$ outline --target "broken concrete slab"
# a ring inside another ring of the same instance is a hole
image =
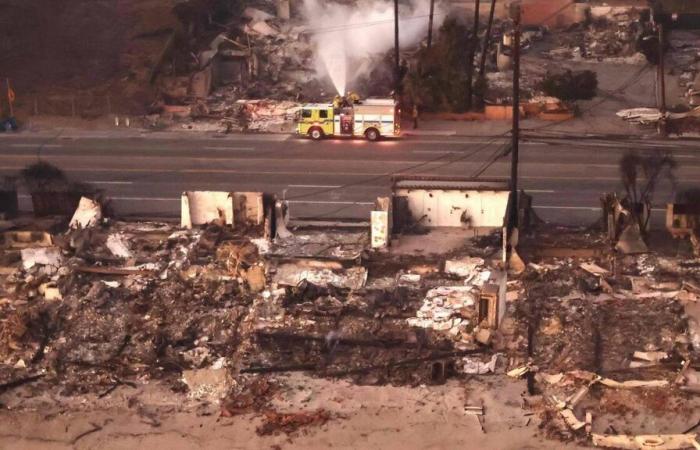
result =
[[[426,328],[449,333],[453,337],[469,341],[468,334],[477,326],[478,316],[477,304],[478,292],[471,286],[441,286],[428,291],[421,307],[416,313],[416,317],[407,319],[408,325],[422,328]]]
[[[388,211],[371,211],[371,245],[373,249],[386,248],[389,244],[390,240],[389,227],[389,215]]]
[[[132,253],[129,248],[126,238],[123,234],[119,233],[115,233],[109,235],[106,241],[106,246],[115,257],[127,259],[133,257]]]
[[[63,264],[63,258],[60,249],[57,247],[40,247],[38,248],[26,248],[21,250],[21,256],[24,270],[28,270],[37,265],[50,266],[57,269]]]
[[[592,437],[593,446],[623,449],[644,450],[678,450],[690,448],[700,448],[695,434],[661,435],[603,435],[594,433],[590,436]]]
[[[53,245],[53,236],[47,232],[25,231],[7,231],[0,235],[0,246],[9,249],[18,249],[30,247],[47,247]]]
[[[478,268],[482,268],[485,264],[484,258],[474,257],[466,257],[458,260],[447,260],[445,263],[445,273],[467,278],[469,277],[473,277]]]
[[[280,235],[271,243],[263,245],[265,251],[261,253],[270,258],[296,259],[307,258],[314,260],[357,261],[361,259],[363,251],[368,247],[368,232],[352,232],[332,230],[314,231],[298,231],[293,235],[287,231],[284,238]],[[278,234],[281,228],[278,221],[277,228]],[[260,241],[253,241],[258,245]]]
[[[463,363],[462,371],[467,374],[478,374],[476,375],[491,373],[495,373],[499,357],[499,354],[493,354],[488,362],[483,362],[475,358],[471,357],[466,357],[462,358],[462,365]]]
[[[38,290],[40,294],[44,296],[45,300],[49,301],[58,300],[62,300],[62,295],[59,289],[55,283],[51,282],[52,283],[44,283],[39,286]]]
[[[228,372],[229,369],[223,368],[211,368],[192,370],[184,370],[182,374],[182,381],[188,386],[189,390],[188,396],[192,399],[208,401],[214,403],[218,403],[229,391],[232,386],[233,381]]]
[[[278,266],[273,277],[273,282],[283,285],[290,286],[296,286],[305,280],[319,286],[328,286],[330,285],[341,288],[347,288],[356,290],[361,288],[366,284],[368,271],[363,267],[355,267],[343,270],[333,270],[325,268],[317,268],[311,267],[307,264],[297,264],[289,263]]]
[[[79,228],[88,228],[97,225],[102,218],[102,209],[99,203],[86,197],[81,197],[79,204],[70,222],[70,227],[74,229]]]

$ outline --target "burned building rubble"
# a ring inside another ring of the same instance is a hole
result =
[[[663,424],[681,408],[695,408],[700,387],[696,362],[700,339],[700,265],[690,252],[619,252],[604,232],[540,225],[521,230],[517,246],[525,265],[515,271],[505,253],[512,243],[508,225],[509,190],[506,183],[414,178],[396,179],[391,197],[379,199],[369,227],[308,227],[287,219],[282,203],[260,193],[183,192],[182,223],[128,222],[104,218],[93,209],[82,211],[83,226],[68,227],[65,218],[15,219],[13,228],[2,233],[0,368],[0,403],[13,410],[37,407],[47,391],[60,394],[53,402],[108,398],[118,386],[163,385],[190,407],[210,407],[223,417],[261,413],[264,421],[257,433],[289,432],[343,418],[329,410],[275,410],[271,402],[289,374],[299,372],[315,378],[344,378],[356,385],[430,386],[451,380],[468,385],[475,377],[526,378],[529,392],[522,401],[546,437],[604,446],[639,448],[618,442],[693,442],[692,428],[685,434]]]

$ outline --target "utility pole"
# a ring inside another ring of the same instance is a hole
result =
[[[657,68],[657,74],[659,85],[659,108],[662,114],[666,112],[665,78],[665,64],[664,35],[664,28],[662,22],[657,25],[658,29],[659,50],[659,62]]]
[[[512,122],[512,138],[511,161],[511,198],[512,202],[511,217],[511,223],[514,228],[518,228],[518,169],[519,147],[519,124],[520,112],[519,108],[520,90],[520,85],[519,81],[520,75],[520,5],[517,3],[511,5],[511,13],[513,17],[513,47],[512,51],[513,59],[513,99]]]
[[[433,20],[434,14],[434,1],[436,0],[430,0],[429,20],[428,37],[427,45],[428,49],[430,49],[432,45]]]
[[[470,46],[469,44],[467,82],[467,103],[466,108],[471,110],[472,104],[473,83],[474,63],[474,58],[478,41],[479,16],[480,10],[480,0],[475,0],[475,8],[473,24],[473,31]]]
[[[394,0],[394,7],[395,49],[395,95],[399,96],[400,86],[400,62],[399,39],[399,7],[398,0]]]
[[[661,136],[667,136],[666,120],[665,116],[666,110],[665,74],[665,68],[664,29],[663,23],[658,23],[658,24],[659,58],[657,69],[657,83],[659,91],[659,109],[662,116],[658,124],[658,131]]]
[[[488,49],[490,44],[490,38],[493,21],[495,12],[496,0],[491,0],[491,4],[488,22],[486,32],[483,43],[482,47],[482,51],[479,70],[479,76],[483,79],[485,76],[485,68],[486,58],[488,53]]]

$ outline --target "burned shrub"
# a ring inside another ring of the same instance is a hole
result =
[[[23,169],[20,174],[22,181],[31,195],[34,213],[38,216],[57,215],[72,215],[82,196],[93,198],[100,196],[99,192],[88,184],[70,181],[61,169],[44,161],[39,161]]]
[[[676,194],[675,203],[691,204],[700,204],[700,188],[690,188],[679,192]]]
[[[650,216],[647,212],[651,210],[652,200],[658,183],[665,178],[674,186],[676,181],[675,174],[677,163],[670,153],[658,151],[647,155],[641,155],[633,151],[629,151],[620,158],[619,167],[622,183],[626,192],[626,196],[623,200],[623,204],[630,209],[632,215],[637,222],[642,233],[645,233]]]
[[[7,218],[12,217],[18,213],[18,200],[16,184],[16,179],[12,177],[4,176],[0,178],[0,218],[6,217]]]
[[[541,84],[540,87],[546,94],[566,101],[577,100],[588,100],[594,98],[596,95],[598,85],[597,76],[595,72],[588,70],[573,72],[569,70],[562,73],[552,74],[547,74]]]
[[[62,170],[55,166],[44,161],[40,161],[24,168],[21,172],[21,177],[27,188],[31,193],[52,190],[59,186],[64,187],[68,184],[68,180]]]
[[[423,111],[441,111],[460,112],[464,110],[467,102],[467,74],[469,66],[466,49],[464,43],[470,41],[471,34],[468,28],[453,19],[447,19],[440,29],[439,34],[432,47],[423,49],[418,53],[418,63],[415,69],[408,72],[404,80],[405,95],[414,103],[418,104]]]

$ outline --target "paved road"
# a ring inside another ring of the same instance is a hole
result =
[[[366,217],[375,198],[390,191],[389,175],[397,172],[470,176],[486,168],[480,177],[506,177],[509,173],[508,155],[488,167],[488,162],[502,151],[507,138],[478,138],[427,136],[375,143],[341,140],[314,142],[285,135],[248,136],[136,135],[92,134],[41,136],[28,134],[0,135],[0,174],[13,174],[40,157],[62,168],[72,179],[92,183],[105,191],[112,199],[116,212],[125,215],[179,215],[179,194],[184,190],[218,190],[274,192],[289,199],[293,217]],[[609,141],[597,139],[531,138],[521,144],[521,187],[533,195],[538,214],[545,219],[572,224],[586,224],[599,217],[598,206],[601,193],[620,188],[617,163],[622,153],[630,148],[646,151],[665,146],[671,148],[679,164],[677,175],[680,188],[700,185],[700,144],[690,141],[659,142],[655,141]],[[660,219],[662,204],[672,198],[671,186],[665,182],[658,189],[656,217]],[[30,209],[29,197],[22,191],[20,200],[21,208]]]

